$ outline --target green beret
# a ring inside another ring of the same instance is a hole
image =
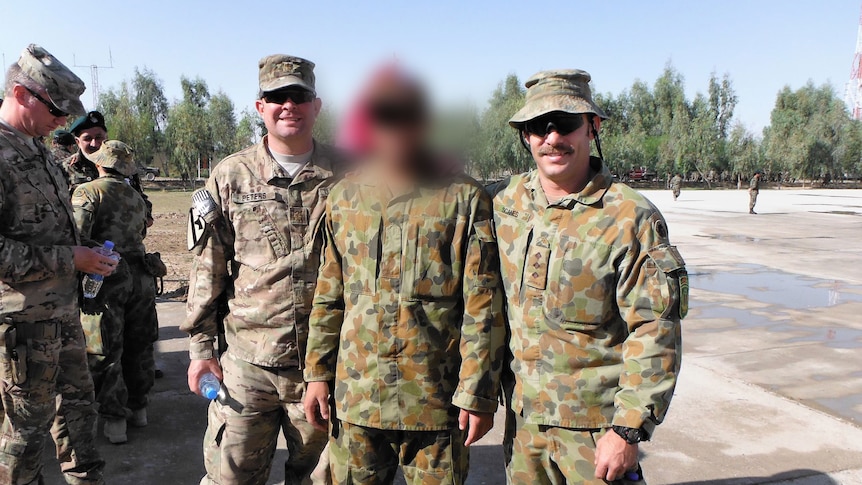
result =
[[[95,127],[100,127],[106,131],[107,131],[104,117],[99,111],[92,111],[74,121],[69,130],[69,131],[77,137],[82,131]]]

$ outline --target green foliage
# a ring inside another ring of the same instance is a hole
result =
[[[786,86],[779,92],[771,117],[771,124],[764,132],[765,157],[771,169],[789,172],[795,177],[807,179],[820,179],[828,175],[837,176],[845,172],[859,173],[862,148],[862,125],[850,118],[843,102],[830,85],[815,86],[810,80],[805,86],[795,91]]]
[[[335,142],[336,130],[336,116],[333,110],[327,106],[324,105],[317,117],[313,129],[313,136],[316,141],[330,144]]]
[[[498,86],[490,98],[488,107],[479,119],[478,137],[470,151],[473,169],[480,174],[483,179],[527,171],[531,168],[533,163],[529,154],[521,144],[516,131],[508,125],[508,120],[524,105],[525,90],[517,76],[511,73]]]

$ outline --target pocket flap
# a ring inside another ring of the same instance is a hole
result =
[[[669,274],[685,267],[685,263],[681,255],[675,246],[665,245],[661,245],[648,250],[648,256],[662,272]]]

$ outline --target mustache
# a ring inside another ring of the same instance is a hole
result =
[[[542,156],[553,155],[566,155],[570,154],[574,152],[574,146],[564,143],[558,143],[554,145],[544,145],[540,147],[537,151],[538,155]]]

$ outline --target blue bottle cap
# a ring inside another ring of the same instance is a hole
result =
[[[204,392],[204,397],[205,397],[210,400],[215,400],[218,396],[218,389],[214,387],[208,387]]]
[[[115,246],[113,242],[109,240],[105,240],[103,244],[103,247],[108,250],[113,250],[114,246]]]

